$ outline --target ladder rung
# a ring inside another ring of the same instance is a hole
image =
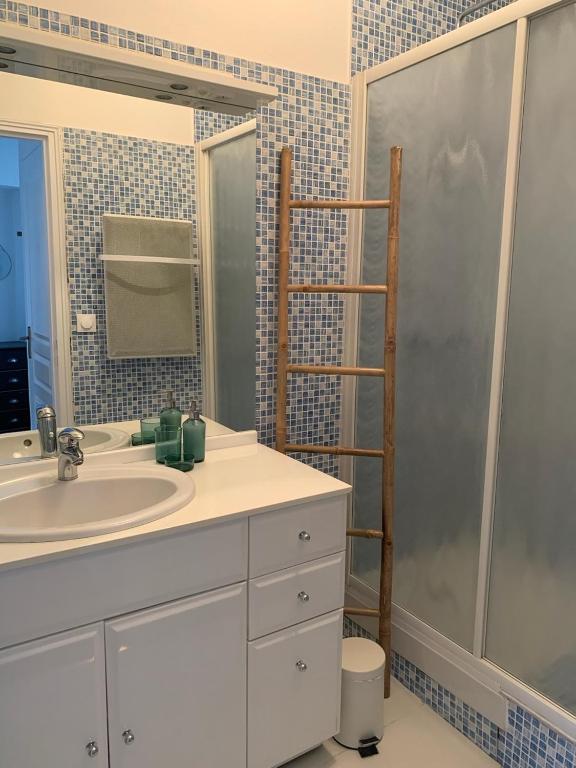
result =
[[[349,528],[347,531],[347,536],[353,537],[357,537],[371,539],[383,539],[384,535],[382,530]]]
[[[364,376],[383,377],[385,374],[385,369],[377,368],[348,367],[338,366],[299,365],[288,365],[286,369],[288,373],[301,373],[331,375],[347,375]]]
[[[352,615],[367,616],[379,618],[381,612],[377,609],[362,608],[350,607],[344,607],[344,613],[348,615]]]
[[[358,294],[383,294],[387,293],[387,285],[324,285],[302,284],[289,284],[287,289],[289,293],[335,293]]]
[[[363,201],[335,200],[325,199],[327,200],[289,200],[289,207],[295,209],[381,209],[390,207],[390,200],[367,200]]]
[[[352,448],[337,446],[327,446],[303,444],[287,444],[284,450],[292,452],[303,452],[324,454],[337,455],[344,455],[368,457],[384,458],[384,450]]]

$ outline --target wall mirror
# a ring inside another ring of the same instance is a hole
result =
[[[59,427],[73,424],[86,428],[86,449],[90,452],[128,446],[140,418],[158,415],[170,390],[184,412],[195,399],[204,414],[228,430],[254,429],[256,278],[255,260],[256,152],[256,113],[246,108],[184,99],[177,89],[174,104],[161,97],[170,86],[155,72],[154,91],[143,98],[100,90],[97,77],[78,86],[68,71],[45,80],[42,68],[19,60],[17,39],[11,54],[1,50],[6,65],[0,74],[0,464],[35,458],[40,454],[35,410],[48,403],[56,409]],[[147,57],[134,55],[134,71],[142,78],[138,64]],[[3,45],[12,28],[0,24]]]

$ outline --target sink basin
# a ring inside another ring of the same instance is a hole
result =
[[[190,478],[176,470],[158,466],[127,465],[101,468],[80,467],[78,479],[70,481],[58,481],[55,470],[0,484],[0,542],[34,542],[73,539],[101,535],[141,525],[173,513],[192,500],[195,490],[194,483]]]
[[[8,463],[12,460],[40,457],[40,445],[38,432],[32,430],[15,433],[0,435],[0,463]],[[80,427],[86,436],[81,445],[83,452],[89,453],[109,451],[130,445],[130,435],[118,429],[104,426],[98,427]]]

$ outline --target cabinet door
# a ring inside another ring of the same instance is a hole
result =
[[[272,768],[318,745],[339,732],[341,661],[342,610],[249,643],[248,661],[248,768]]]
[[[107,751],[105,676],[103,630],[102,625],[95,625],[13,647],[0,652],[0,766],[7,768],[105,768],[108,764]]]
[[[111,768],[185,768],[246,768],[246,587],[242,584],[135,613],[106,623],[108,709]]]

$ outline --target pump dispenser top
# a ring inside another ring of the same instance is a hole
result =
[[[182,427],[183,433],[183,457],[185,461],[193,461],[196,463],[202,462],[205,457],[205,442],[206,424],[200,417],[200,413],[196,401],[194,400],[190,403],[189,417],[184,423]]]
[[[166,404],[160,413],[160,425],[166,427],[178,427],[181,425],[182,417],[182,413],[176,406],[174,395],[173,391],[166,391]]]

